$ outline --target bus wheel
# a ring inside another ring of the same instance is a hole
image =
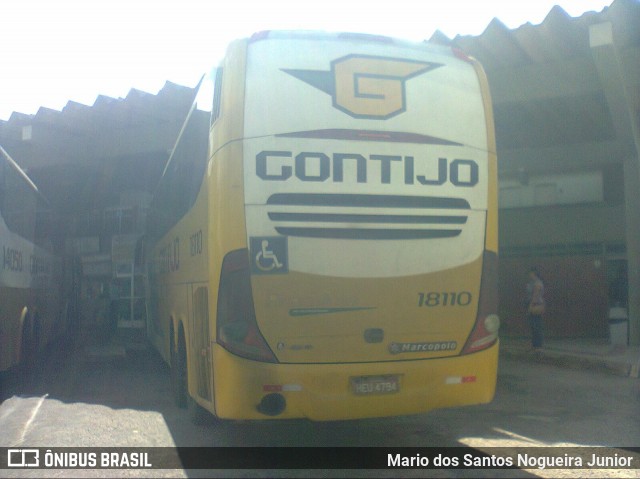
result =
[[[180,330],[177,346],[174,346],[173,333],[171,340],[171,374],[173,395],[176,406],[183,408],[187,407],[187,399],[188,395],[187,386],[187,372],[186,347],[182,330]]]
[[[192,424],[197,425],[208,425],[213,423],[214,417],[211,413],[198,404],[190,395],[187,395],[187,404],[188,414]]]

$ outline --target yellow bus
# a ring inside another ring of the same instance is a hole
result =
[[[62,299],[61,280],[61,260],[56,257],[38,240],[43,238],[38,229],[41,224],[37,216],[47,204],[31,180],[0,145],[0,247],[2,251],[2,262],[0,266],[0,372],[6,372],[18,366],[27,366],[33,363],[39,350],[51,341],[63,329],[61,309]]]
[[[484,73],[478,62],[451,48],[360,34],[267,31],[232,43],[215,74],[211,118],[194,108],[168,162],[153,202],[149,223],[151,282],[149,336],[170,366],[176,403],[229,419],[308,418],[317,421],[414,414],[440,408],[490,402],[494,394],[498,362],[496,153],[490,95]]]

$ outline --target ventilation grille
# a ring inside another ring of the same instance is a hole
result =
[[[470,205],[466,200],[457,198],[385,195],[332,194],[274,194],[267,201],[268,215],[278,233],[287,236],[318,238],[376,240],[395,240],[449,238],[460,235],[463,226],[467,221]]]

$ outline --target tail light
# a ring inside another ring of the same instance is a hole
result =
[[[488,348],[497,341],[500,322],[497,312],[498,304],[498,293],[497,289],[498,271],[498,258],[495,252],[485,251],[483,258],[482,277],[477,317],[474,327],[461,354],[470,354]]]
[[[278,362],[261,333],[257,325],[250,279],[250,271],[247,249],[232,251],[225,256],[222,267],[218,297],[217,312],[217,342],[230,352],[244,358],[266,362]]]

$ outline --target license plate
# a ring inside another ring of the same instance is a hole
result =
[[[350,380],[353,393],[357,395],[377,395],[398,393],[400,388],[399,375],[387,375],[383,376],[368,376],[352,377]]]

